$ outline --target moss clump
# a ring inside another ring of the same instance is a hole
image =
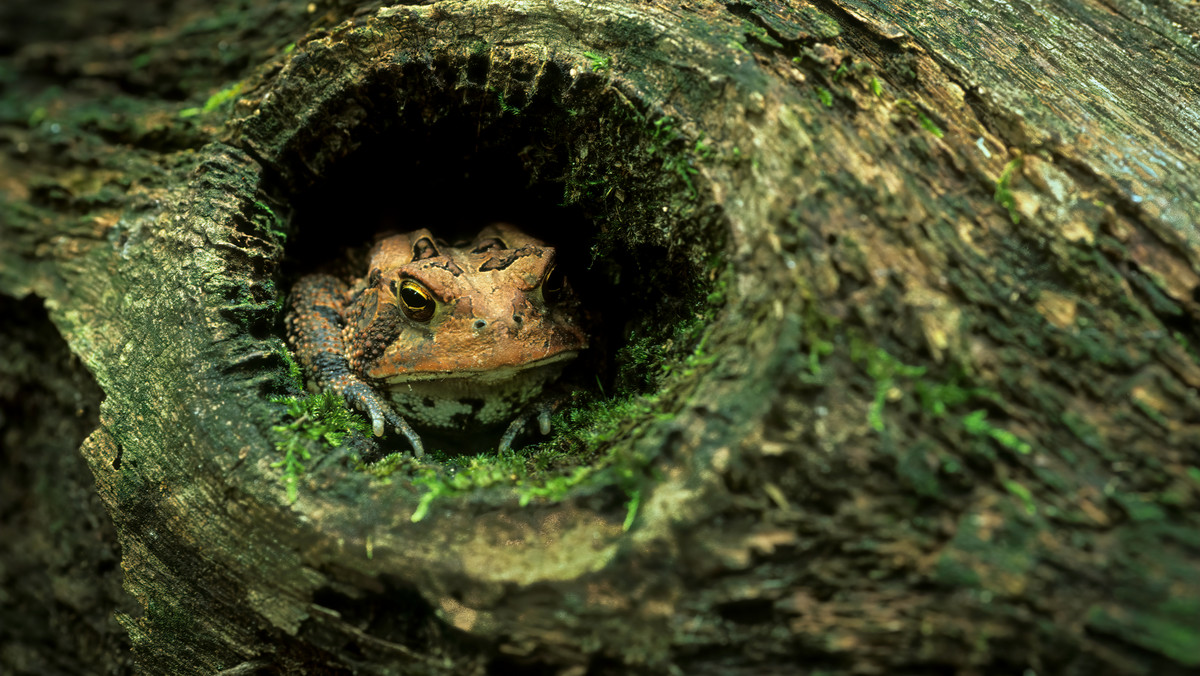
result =
[[[972,435],[989,437],[1008,449],[1015,451],[1023,455],[1029,455],[1032,451],[1031,445],[1023,441],[1016,435],[1008,431],[993,426],[985,421],[986,411],[979,409],[963,417],[961,422],[965,430]]]
[[[352,412],[347,408],[341,397],[330,391],[323,392],[303,397],[291,396],[272,397],[271,401],[285,405],[287,414],[294,419],[290,422],[272,427],[276,448],[284,457],[270,466],[283,469],[282,480],[286,487],[289,502],[294,502],[298,496],[298,484],[306,469],[305,462],[312,458],[309,448],[313,442],[323,443],[330,448],[340,447],[348,434],[366,435],[370,429],[370,425],[363,417]],[[298,367],[292,375],[299,377]]]
[[[202,107],[190,107],[179,111],[177,115],[181,118],[187,118],[209,113],[215,110],[224,104],[238,96],[243,90],[244,86],[244,82],[238,82],[215,93],[208,98]]]
[[[1036,515],[1037,511],[1037,507],[1031,491],[1026,487],[1018,482],[1013,480],[1005,480],[1004,486],[1008,492],[1020,500],[1027,515],[1032,516]]]
[[[906,365],[882,349],[873,347],[866,341],[855,337],[851,342],[851,358],[864,366],[868,376],[875,382],[874,397],[868,412],[868,420],[871,427],[878,432],[883,432],[884,425],[882,412],[887,399],[895,386],[895,378],[914,378],[924,375],[926,368]]]
[[[227,102],[233,99],[241,93],[244,87],[244,83],[238,82],[215,93],[208,98],[202,108],[204,113],[210,112]]]
[[[650,143],[646,150],[650,156],[662,155],[662,167],[665,172],[674,174],[686,185],[688,198],[697,199],[698,193],[691,177],[699,173],[695,166],[696,161],[707,158],[711,153],[709,147],[703,143],[703,131],[698,136],[690,154],[684,146],[685,137],[675,126],[675,121],[670,117],[662,117],[652,123],[652,130],[649,135]]]
[[[600,485],[616,485],[628,495],[626,527],[631,526],[644,483],[651,475],[648,469],[652,457],[611,442],[621,437],[622,431],[654,414],[659,394],[625,396],[592,401],[555,415],[554,427],[565,431],[554,439],[513,451],[472,455],[451,455],[432,450],[419,460],[397,452],[371,465],[361,464],[357,468],[386,483],[398,476],[409,478],[414,485],[426,489],[411,518],[414,523],[427,516],[431,503],[440,498],[460,497],[493,488],[517,500],[522,507],[536,500],[552,502],[563,499],[574,488],[588,482]],[[296,458],[296,464],[308,457],[304,455]]]
[[[390,482],[395,475],[407,476],[415,486],[425,489],[410,520],[417,522],[425,518],[433,502],[440,498],[462,497],[480,491],[496,489],[516,498],[522,507],[535,500],[556,501],[563,499],[572,488],[592,480],[605,484],[616,484],[627,492],[631,514],[625,520],[631,525],[649,460],[609,443],[619,436],[621,428],[652,412],[653,396],[637,396],[596,402],[555,416],[555,427],[568,429],[555,440],[500,454],[487,453],[467,456],[430,452],[420,461],[405,454],[393,454],[372,465],[360,464],[359,469],[384,482]]]
[[[1015,172],[1019,170],[1023,163],[1023,157],[1017,157],[1007,163],[997,181],[994,196],[994,201],[1007,210],[1014,225],[1019,224],[1020,220],[1015,204],[1014,198],[1010,190],[1010,184]]]
[[[922,127],[933,135],[938,138],[944,138],[944,131],[914,103],[908,99],[901,98],[896,100],[895,104],[898,109],[908,114],[915,116]]]
[[[587,51],[582,54],[588,59],[591,70],[598,73],[607,70],[611,69],[612,59],[610,56],[605,56],[595,52]]]
[[[850,339],[851,358],[862,367],[874,382],[874,395],[868,411],[868,422],[875,431],[882,433],[885,429],[883,413],[886,402],[903,400],[908,393],[897,384],[901,380],[911,380],[911,389],[925,414],[935,419],[946,419],[952,426],[981,441],[974,449],[993,458],[992,451],[986,446],[989,439],[1003,448],[1021,455],[1030,455],[1033,451],[1032,445],[1014,433],[989,423],[986,419],[987,410],[982,408],[957,413],[970,402],[998,400],[997,394],[986,389],[965,387],[959,383],[964,376],[960,371],[953,374],[947,382],[926,378],[926,368],[904,364],[881,348],[873,347],[863,339],[855,336]],[[810,369],[815,358],[810,354]]]

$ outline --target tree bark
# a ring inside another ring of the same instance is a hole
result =
[[[6,541],[0,575],[9,590],[38,562],[60,557],[28,594],[6,593],[0,665],[19,673],[71,672],[99,658],[111,673],[129,670],[114,611],[143,673],[491,673],[514,667],[557,673],[1185,673],[1200,666],[1200,331],[1200,55],[1196,3],[838,0],[720,3],[444,2],[386,6],[330,0],[305,6],[260,1],[174,6],[123,21],[116,5],[94,5],[95,21],[0,38],[0,293],[41,298],[51,323],[103,392],[98,425],[80,447],[118,542],[126,599],[111,591],[111,530],[66,528],[78,566],[30,534],[66,512],[54,493],[29,487],[23,511],[5,498]],[[314,457],[289,491],[281,454],[299,423],[272,397],[299,394],[287,377],[281,314],[290,281],[384,228],[518,219],[576,254],[576,274],[598,318],[590,412],[563,418],[551,469],[455,485],[454,458],[396,462],[389,476],[302,440]],[[3,395],[5,461],[39,481],[70,480],[67,434],[52,415],[21,417],[21,388],[40,387],[59,401],[100,399],[66,357],[28,337],[14,341],[12,364],[46,364],[54,378],[13,366]],[[96,641],[46,640],[75,621],[92,626]],[[34,611],[73,600],[79,620],[45,621]],[[91,574],[97,593],[63,593]],[[55,628],[18,633],[11,617]],[[28,302],[6,301],[5,312],[29,314]],[[31,17],[30,2],[3,11]]]

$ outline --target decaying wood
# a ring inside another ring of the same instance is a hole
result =
[[[0,246],[0,292],[40,297],[56,329],[103,390],[98,426],[81,447],[118,537],[125,588],[140,610],[118,615],[145,673],[482,673],[515,665],[565,673],[1181,673],[1200,666],[1200,331],[1200,107],[1200,9],[1193,3],[820,0],[794,3],[482,2],[448,0],[427,5],[230,3],[171,9],[153,28],[0,38]],[[617,298],[656,297],[612,322],[649,327],[659,301],[677,310],[707,292],[715,304],[691,360],[676,356],[651,403],[607,443],[652,461],[631,523],[627,494],[603,471],[561,500],[520,502],[502,488],[438,501],[414,524],[422,490],[400,477],[385,483],[338,461],[318,462],[289,501],[272,435],[283,414],[268,398],[284,377],[278,297],[294,261],[371,233],[381,209],[429,223],[468,201],[434,191],[441,177],[501,201],[518,174],[536,195],[578,206],[590,229],[568,235],[591,247]],[[0,663],[43,672],[46,655],[7,632]],[[106,618],[115,601],[100,593],[86,611]]]

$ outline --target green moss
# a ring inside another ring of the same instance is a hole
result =
[[[865,368],[866,373],[875,381],[874,397],[868,413],[869,425],[878,432],[883,432],[884,428],[882,412],[889,393],[894,386],[896,378],[907,378],[918,377],[925,374],[925,367],[905,365],[881,348],[876,347],[857,337],[851,339],[851,359]]]
[[[615,361],[620,372],[617,379],[619,396],[657,389],[662,378],[681,367],[684,372],[710,362],[711,357],[704,355],[704,336],[700,335],[708,319],[702,315],[697,315],[673,327],[647,326],[642,334],[631,338],[616,354]],[[690,354],[680,363],[669,358],[683,346],[696,344]],[[723,293],[710,294],[713,308],[724,302]]]
[[[1003,484],[1007,491],[1021,501],[1026,513],[1031,516],[1036,515],[1037,511],[1037,507],[1031,492],[1028,488],[1016,481],[1012,480],[1007,480]]]
[[[902,111],[908,114],[915,116],[922,127],[933,135],[938,138],[944,138],[944,133],[938,125],[930,118],[913,102],[908,99],[903,98],[895,100],[895,106]]]
[[[869,86],[872,93],[877,97],[882,97],[883,93],[882,83],[878,78],[873,76],[870,81]]]
[[[425,490],[411,518],[412,522],[419,522],[426,516],[432,503],[438,498],[460,496],[477,490],[512,481],[514,475],[523,468],[523,463],[517,454],[511,452],[492,456],[480,455],[461,458],[446,458],[435,465],[422,465],[417,467],[411,483]]]
[[[1200,353],[1197,353],[1183,334],[1179,331],[1173,331],[1172,336],[1173,340],[1182,348],[1183,348],[1191,359],[1196,362],[1200,363]]]
[[[693,147],[693,154],[699,159],[703,161],[708,160],[712,157],[712,147],[705,143],[705,134],[702,130],[698,136]]]
[[[924,411],[935,418],[947,417],[952,409],[962,406],[972,401],[998,399],[998,395],[983,388],[967,388],[960,385],[961,373],[956,373],[949,382],[937,382],[929,380],[921,380],[914,384],[914,389]],[[1031,446],[1009,431],[994,426],[986,421],[986,409],[977,409],[955,420],[969,435],[993,440],[1007,448],[1021,454],[1029,454],[1032,450]]]
[[[653,155],[662,151],[669,145],[683,136],[675,129],[673,118],[666,116],[658,119],[651,123],[650,136],[650,143],[646,150],[649,154]]]
[[[914,390],[924,410],[935,418],[944,416],[950,408],[964,404],[973,397],[983,394],[983,390],[963,388],[959,383],[959,377],[957,374],[949,383],[940,383],[927,380],[918,381],[914,386]]]
[[[1115,492],[1110,495],[1111,499],[1121,506],[1132,521],[1136,522],[1163,521],[1167,517],[1162,507],[1135,494]]]
[[[48,114],[47,108],[43,106],[40,106],[33,109],[28,118],[27,123],[30,128],[36,127],[47,118]]]
[[[299,392],[304,391],[304,385],[301,367],[295,360],[288,349],[281,342],[277,347],[276,352],[283,360],[286,367],[286,371],[284,377],[280,382],[284,389],[290,389]]]
[[[1019,170],[1023,163],[1023,158],[1018,156],[1006,164],[997,182],[994,197],[995,202],[1007,210],[1014,225],[1020,223],[1020,218],[1017,212],[1014,199],[1010,189],[1011,180],[1015,172]]]
[[[202,113],[208,113],[238,96],[242,91],[244,87],[244,82],[237,82],[215,93],[208,98],[202,108]]]
[[[630,497],[626,504],[626,517],[623,522],[622,529],[627,532],[632,526],[636,517],[641,498],[642,493],[641,489],[636,489],[631,492]]]
[[[283,299],[273,280],[253,281],[246,279],[230,279],[224,285],[224,292],[228,301],[221,306],[221,313],[225,318],[246,331],[251,331],[275,321],[282,307]]]
[[[286,414],[294,419],[290,422],[272,427],[276,450],[283,454],[283,459],[271,464],[272,468],[283,468],[282,480],[286,487],[288,500],[293,503],[298,498],[298,484],[306,469],[305,462],[312,458],[309,448],[314,442],[323,444],[330,448],[338,448],[348,434],[366,435],[370,429],[370,424],[360,416],[350,411],[341,397],[329,390],[320,393],[302,397],[293,396],[273,397],[271,401],[284,405]],[[299,377],[298,369],[292,361],[289,368],[289,376]]]
[[[818,98],[823,105],[827,107],[832,107],[833,103],[833,97],[830,91],[823,86],[817,85],[815,89]]]
[[[955,372],[947,382],[921,377],[926,374],[926,367],[904,364],[881,348],[873,346],[864,339],[855,336],[850,339],[851,359],[862,367],[874,382],[873,395],[868,412],[868,421],[872,429],[882,433],[885,428],[883,413],[889,398],[899,392],[901,401],[907,392],[896,387],[900,379],[915,379],[907,391],[914,393],[923,411],[934,419],[946,418],[958,425],[969,435],[983,441],[970,447],[973,451],[989,457],[995,456],[984,441],[991,441],[1024,456],[1032,453],[1032,446],[1012,432],[995,426],[986,421],[986,410],[978,409],[960,416],[952,415],[954,410],[978,400],[995,400],[998,395],[985,389],[965,387],[961,384],[962,372]],[[819,352],[832,349],[815,343],[809,358],[809,369],[813,380],[820,377]],[[808,382],[809,376],[801,376]]]
[[[504,91],[497,92],[498,105],[502,114],[511,114],[515,116],[521,114],[522,110],[508,103]]]
[[[656,162],[665,176],[677,179],[683,190],[676,190],[675,186],[658,186],[669,193],[668,198],[681,214],[686,214],[691,202],[700,196],[694,177],[700,173],[699,163],[711,158],[713,151],[702,131],[692,138],[678,130],[674,119],[668,116],[652,120],[635,108],[622,105],[613,109],[613,116],[602,119],[602,123],[621,127],[622,137],[632,137],[631,143],[618,143],[616,148],[587,148],[587,154],[580,157],[595,157],[599,154],[607,154],[611,160],[604,162],[590,161],[573,163],[565,180],[563,206],[586,201],[604,201],[606,209],[620,211],[626,209],[623,185],[628,185],[628,174],[614,168],[636,166],[651,172]],[[630,124],[641,127],[641,133],[630,134]],[[607,200],[615,192],[617,196],[616,202]]]
[[[917,110],[917,115],[922,127],[938,138],[944,138],[944,133],[924,112]]]
[[[1110,331],[1086,324],[1080,321],[1069,345],[1070,351],[1069,358],[1075,360],[1083,358],[1108,368],[1123,367],[1129,366],[1136,361],[1133,356],[1117,343]]]
[[[709,263],[709,270],[713,271],[716,280],[705,298],[705,302],[711,307],[718,307],[724,305],[726,301],[726,296],[730,283],[732,272],[721,261],[714,258]]]
[[[824,383],[824,377],[821,360],[833,352],[834,344],[813,335],[810,339],[807,366],[808,374],[800,373],[801,381],[814,384]]]
[[[745,35],[765,45],[779,49],[784,49],[784,45],[773,37],[770,34],[766,28],[755,25],[747,21],[743,21],[742,27]]]
[[[1093,630],[1112,635],[1191,667],[1200,666],[1200,604],[1193,598],[1178,598],[1167,600],[1150,609],[1129,608],[1112,605],[1095,605],[1087,613],[1086,623]]]
[[[610,56],[605,56],[596,52],[586,51],[582,54],[589,60],[589,65],[592,71],[597,72],[602,72],[611,69],[612,59]]]
[[[261,200],[256,200],[255,204],[268,218],[266,225],[266,229],[281,242],[287,240],[286,224],[284,220],[279,216],[275,212],[271,207]]]
[[[221,106],[237,97],[243,90],[244,86],[244,82],[237,82],[211,95],[201,107],[189,107],[181,110],[176,114],[180,118],[189,118],[197,116],[201,114],[207,114],[215,110]]]
[[[554,417],[554,426],[565,431],[556,439],[519,450],[498,454],[490,453],[468,456],[448,456],[432,451],[419,461],[406,455],[394,454],[373,465],[359,468],[380,480],[389,481],[396,475],[411,477],[412,484],[424,489],[412,519],[415,523],[427,516],[431,506],[437,499],[460,497],[491,488],[506,493],[524,506],[535,500],[553,502],[563,499],[572,489],[587,482],[619,485],[628,495],[626,524],[632,524],[648,474],[649,459],[634,454],[622,446],[612,444],[627,426],[651,413],[653,397],[635,396],[596,401]]]
[[[1003,429],[997,428],[986,422],[986,410],[980,409],[965,416],[960,420],[964,429],[970,434],[975,436],[988,437],[999,443],[1004,447],[1024,455],[1031,453],[1032,449],[1031,445],[1023,441],[1016,435]]]
[[[676,175],[686,187],[689,198],[694,199],[699,196],[691,177],[699,173],[694,164],[696,156],[680,148],[685,137],[675,127],[674,120],[670,117],[661,117],[651,124],[650,140],[646,150],[650,155],[662,155],[662,166],[665,171]],[[699,147],[707,149],[707,145],[693,146],[693,150]],[[699,136],[696,142],[701,142],[704,136]]]

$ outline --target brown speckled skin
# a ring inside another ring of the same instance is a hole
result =
[[[327,274],[303,276],[293,288],[292,303],[287,319],[290,341],[305,371],[318,387],[335,391],[370,416],[377,436],[389,425],[406,435],[418,456],[423,451],[419,437],[406,422],[444,429],[460,429],[512,421],[499,446],[504,450],[532,415],[539,415],[543,432],[548,431],[548,409],[537,401],[546,383],[556,378],[564,363],[588,346],[588,336],[581,325],[578,300],[565,282],[555,295],[544,287],[555,260],[555,250],[508,224],[494,224],[483,229],[471,242],[457,248],[438,242],[427,229],[381,238],[371,250],[366,274],[348,283]],[[425,321],[408,316],[398,295],[406,279],[419,283],[437,303],[432,316]]]

